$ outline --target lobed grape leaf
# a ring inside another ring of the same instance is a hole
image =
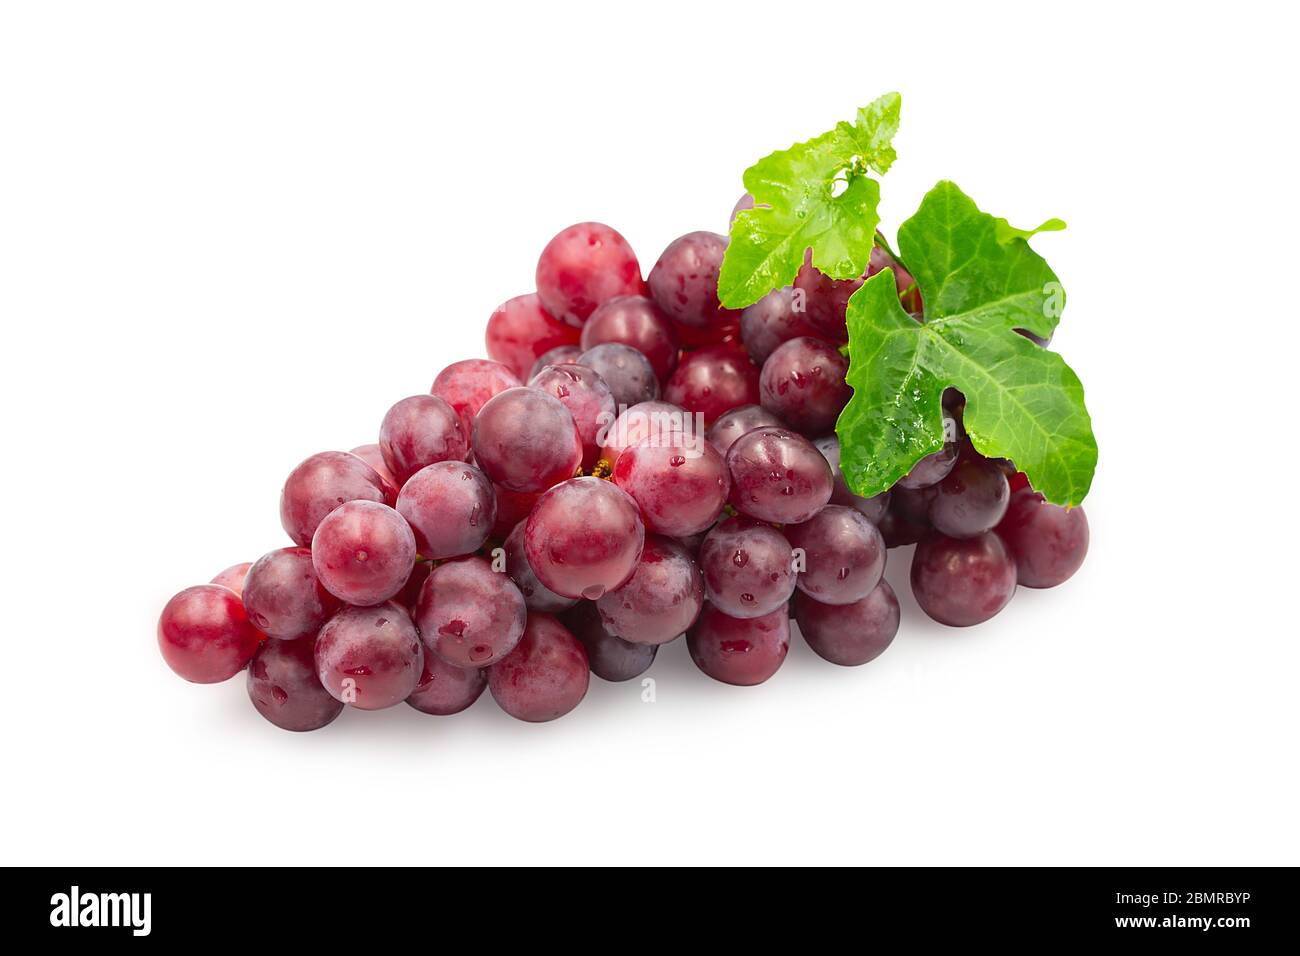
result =
[[[900,258],[916,279],[924,304],[924,321],[917,323],[901,306],[890,268],[870,278],[848,301],[849,379],[855,393],[836,424],[842,448],[841,468],[851,490],[867,497],[888,489],[921,458],[943,447],[942,393],[949,386],[960,389],[966,397],[964,424],[975,449],[985,456],[1011,459],[1049,501],[1066,506],[1080,503],[1090,487],[1098,451],[1079,379],[1058,355],[1015,333],[1018,328],[1047,339],[1057,324],[1065,296],[1056,275],[1026,240],[1038,231],[1065,228],[1059,220],[1050,220],[1035,230],[1019,230],[979,209],[954,183],[944,181],[928,192],[916,214],[899,229]]]
[[[841,122],[830,132],[765,157],[745,171],[743,183],[757,205],[736,215],[719,277],[719,295],[722,306],[735,309],[755,303],[770,291],[791,284],[803,262],[806,250],[813,248],[813,264],[832,279],[855,279],[865,272],[878,224],[879,183],[867,173],[884,174],[897,157],[891,143],[899,124],[901,97],[891,92],[858,111],[855,123]]]

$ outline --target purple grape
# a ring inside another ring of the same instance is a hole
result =
[[[615,296],[643,294],[645,287],[637,258],[625,238],[611,227],[598,222],[583,222],[568,227],[551,239],[539,257],[535,278],[538,298],[550,314],[574,327],[581,327],[598,306]]]
[[[671,323],[668,318],[652,300],[642,296],[622,296],[608,300],[595,310],[582,329],[581,348],[585,351],[605,343],[616,343],[629,346],[644,354],[651,364],[658,381],[665,381],[676,367],[678,356],[678,347]]]
[[[619,343],[610,342],[597,345],[585,351],[579,356],[577,363],[593,370],[606,382],[619,408],[627,408],[642,402],[659,398],[659,382],[654,369],[648,358],[636,349]]]
[[[602,595],[595,603],[604,626],[612,635],[633,643],[658,645],[672,640],[684,633],[698,616],[704,600],[704,586],[701,571],[685,548],[674,540],[657,535],[647,535],[641,556],[633,575],[625,584]]]
[[[858,496],[849,490],[840,467],[840,443],[837,435],[831,434],[814,441],[814,445],[821,451],[831,468],[834,485],[830,503],[852,507],[873,523],[880,524],[890,503],[891,493],[886,491],[869,498]]]
[[[644,526],[635,502],[626,493],[610,482],[594,477],[578,477],[562,483],[546,492],[539,500],[527,520],[525,532],[525,549],[529,564],[540,581],[552,591],[563,596],[593,600],[625,583],[633,574],[644,543]]]
[[[447,663],[432,653],[426,653],[420,678],[415,689],[405,700],[408,705],[423,713],[438,716],[449,716],[465,710],[477,700],[487,685],[487,669],[474,667],[462,668]]]
[[[334,698],[322,685],[316,669],[314,637],[288,641],[280,640],[265,641],[249,663],[246,687],[253,706],[263,717],[276,726],[289,731],[304,732],[322,728],[334,720],[342,711],[344,705]]]
[[[893,269],[897,289],[904,307],[910,312],[920,312],[919,295],[915,294],[916,285],[912,276],[878,244],[871,251],[868,267],[863,276],[855,279],[841,280],[831,279],[812,266],[810,259],[806,259],[794,281],[794,287],[806,293],[809,318],[822,336],[836,342],[847,341],[846,311],[848,300],[868,278],[888,267]]]
[[[934,486],[936,493],[930,504],[929,519],[934,528],[945,535],[959,538],[974,537],[991,530],[1001,521],[1007,510],[1010,493],[1007,478],[996,463],[972,455],[962,457],[947,476]]]
[[[529,377],[528,372],[540,356],[561,346],[577,344],[580,334],[578,328],[555,318],[543,307],[537,293],[513,297],[497,308],[487,322],[485,337],[486,349],[490,358],[504,365],[521,381]]]
[[[845,379],[849,363],[835,346],[810,336],[790,339],[774,350],[763,365],[760,380],[761,404],[790,427],[811,436],[820,435],[833,428],[840,413],[853,394]]]
[[[732,482],[729,502],[740,512],[763,521],[785,524],[804,522],[829,502],[834,487],[830,467],[823,455],[806,438],[791,430],[781,427],[762,427],[744,434],[733,443],[726,459]]]
[[[937,494],[937,487],[932,485],[920,488],[908,488],[897,485],[891,492],[892,510],[912,524],[928,529],[931,527],[929,520],[930,508]]]
[[[392,508],[372,502],[359,500],[345,503],[329,514],[317,529],[312,542],[312,558],[317,577],[329,592],[348,604],[360,606],[378,605],[398,594],[412,572],[417,552],[414,534],[404,518]]]
[[[847,605],[830,605],[818,602],[802,591],[796,594],[794,602],[794,615],[804,639],[815,653],[830,662],[844,666],[857,666],[873,660],[887,649],[897,633],[900,619],[899,602],[887,580],[882,580],[866,597]]]
[[[804,298],[802,294],[797,295],[792,287],[785,287],[771,292],[742,312],[740,323],[741,339],[754,362],[761,366],[780,345],[796,338],[808,336],[817,337],[819,332],[801,308]]]
[[[529,613],[523,637],[508,655],[487,669],[489,691],[500,707],[510,716],[529,722],[549,721],[565,715],[580,703],[589,686],[589,664],[583,644],[551,615]]]
[[[472,443],[476,463],[494,483],[516,492],[540,492],[576,474],[582,462],[583,444],[572,415],[557,398],[538,389],[524,387],[509,389],[494,396],[485,403],[475,420]]]
[[[415,618],[426,649],[448,663],[460,667],[485,667],[503,658],[519,641],[524,629],[527,611],[523,596],[507,574],[495,572],[484,558],[470,557],[441,564],[434,568],[421,588]]]
[[[481,470],[464,462],[444,460],[417,471],[406,483],[398,496],[396,510],[411,524],[420,556],[435,560],[474,553],[485,543],[496,519],[496,500],[491,483]]]
[[[915,522],[902,512],[891,502],[878,524],[887,548],[892,549],[918,543],[930,530],[928,523],[922,524]],[[895,487],[894,492],[899,491]]]
[[[282,640],[292,640],[315,635],[329,618],[339,609],[339,601],[325,589],[315,573],[311,550],[295,546],[267,553],[251,566],[245,582],[242,597],[248,615],[258,629],[270,637]]]
[[[996,530],[1014,559],[1017,569],[1018,583],[1030,588],[1050,588],[1067,581],[1078,569],[1086,558],[1089,542],[1089,527],[1082,507],[1066,508],[1049,503],[1034,491],[1027,489],[1016,492],[1012,497],[1006,514]]]
[[[774,674],[784,661],[789,649],[789,614],[784,606],[763,617],[740,619],[727,616],[711,604],[707,604],[687,636],[688,649],[694,662],[707,675],[721,682],[742,686],[751,686],[764,682]]]
[[[379,446],[385,462],[399,483],[404,483],[418,470],[436,462],[449,460],[462,461],[468,457],[469,442],[458,413],[450,404],[434,395],[426,394],[409,397],[398,402],[385,415],[380,431]]]
[[[1010,600],[1014,593],[1017,581],[1016,564],[998,536],[991,532],[973,538],[957,539],[935,534],[923,539],[916,548],[911,568],[911,586],[918,605],[934,620],[950,626],[970,626],[984,622],[996,615]]]
[[[600,449],[599,439],[613,423],[617,415],[614,396],[609,387],[600,375],[591,368],[576,364],[546,366],[529,383],[529,387],[547,392],[561,402],[570,413],[577,427],[584,449],[584,466],[589,468],[597,462]]]
[[[605,627],[599,612],[593,603],[584,601],[563,615],[561,621],[582,643],[586,651],[591,672],[605,681],[622,682],[639,676],[651,666],[659,649],[657,644],[632,643],[610,633]]]
[[[291,473],[283,486],[280,502],[281,523],[289,536],[299,546],[309,546],[320,522],[332,511],[347,501],[363,500],[392,505],[398,490],[386,482],[376,471],[355,455],[343,452],[321,452],[300,463]]]
[[[913,466],[909,473],[898,480],[895,487],[912,490],[930,487],[938,483],[955,467],[961,447],[956,422],[951,417],[945,416],[944,431],[948,438],[941,449],[922,458]]]
[[[505,365],[496,361],[481,359],[470,359],[453,363],[442,370],[434,380],[430,392],[448,403],[457,413],[461,421],[463,433],[467,442],[472,434],[473,420],[488,399],[509,388],[519,387],[524,383]]]
[[[726,237],[711,232],[701,231],[687,234],[673,241],[663,252],[647,278],[651,297],[675,324],[683,344],[693,346],[717,343],[734,331],[739,320],[738,312],[721,307],[718,295],[718,281],[721,265],[728,241]]]
[[[806,522],[785,527],[785,535],[791,546],[804,551],[804,569],[798,574],[797,587],[821,603],[833,605],[851,604],[866,597],[880,583],[886,563],[885,541],[876,526],[854,509],[837,505],[828,505]]]
[[[614,466],[623,450],[648,438],[663,444],[670,444],[678,440],[672,436],[680,435],[693,436],[701,429],[696,417],[679,406],[661,401],[651,401],[637,404],[623,411],[608,430],[603,439],[602,457]]]
[[[507,572],[520,590],[529,611],[556,614],[573,606],[578,600],[557,594],[542,584],[528,563],[525,545],[526,519],[519,521],[507,537],[503,545]]]
[[[194,683],[216,683],[229,679],[245,667],[258,647],[262,637],[250,620],[238,595],[226,587],[209,584],[184,589],[169,600],[158,621],[157,635],[160,651],[167,665],[180,677]]]
[[[724,459],[714,448],[702,439],[690,437],[663,443],[650,437],[624,450],[617,460],[613,474],[613,481],[633,498],[640,510],[647,530],[676,538],[704,531],[716,521],[726,504],[730,481]]]
[[[392,706],[406,699],[416,687],[422,672],[424,653],[418,632],[407,611],[392,601],[373,607],[348,607],[336,614],[322,629],[315,643],[315,663],[319,680],[329,694],[337,700],[364,710],[375,710]]]
[[[737,438],[757,428],[769,426],[784,427],[784,423],[771,412],[759,405],[744,405],[730,410],[717,418],[709,427],[706,434],[707,441],[725,458],[728,451]]]
[[[527,376],[530,381],[548,365],[569,364],[576,364],[584,349],[577,345],[562,345],[547,351],[534,362]]]
[[[739,406],[757,404],[759,400],[759,369],[753,364],[745,350],[734,343],[725,344],[699,349],[685,354],[676,370],[665,385],[664,392],[665,399],[703,417],[706,423]]]
[[[736,516],[721,522],[708,533],[700,547],[698,558],[708,601],[728,616],[747,619],[764,616],[785,606],[795,589],[797,576],[794,569],[791,546],[782,534],[771,526]]]
[[[352,448],[349,453],[361,459],[376,471],[385,482],[394,489],[398,488],[400,483],[391,473],[383,459],[382,453],[377,443],[371,443]]]

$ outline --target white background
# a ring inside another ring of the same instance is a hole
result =
[[[1042,4],[673,4],[640,5],[235,3],[5,4],[0,19],[0,320],[3,361],[4,790],[6,863],[874,863],[1297,864],[1297,646],[1294,379],[1294,32],[1264,5],[1078,5],[1072,13]],[[536,727],[509,719],[485,696],[467,714],[439,720],[408,709],[346,714],[320,734],[292,735],[268,725],[249,707],[242,684],[188,686],[165,669],[154,644],[155,617],[171,593],[286,543],[277,518],[279,484],[308,453],[374,441],[382,413],[453,360],[482,354],[483,322],[501,300],[530,290],[537,253],[567,223],[600,219],[625,232],[647,271],[666,242],[690,229],[724,230],[745,166],[769,151],[818,133],[891,88],[904,93],[898,162],[883,182],[882,216],[889,236],[938,178],[953,178],[985,209],[1025,226],[1059,215],[1071,228],[1036,239],[1071,296],[1055,345],[1083,377],[1102,455],[1087,509],[1094,541],[1086,567],[1057,591],[1022,591],[994,622],[963,632],[929,623],[907,592],[907,553],[892,552],[889,573],[905,604],[902,630],[886,656],[861,669],[834,668],[797,641],[783,670],[761,688],[729,688],[697,674],[679,642],[656,662],[657,703],[641,703],[639,686],[600,683],[567,719]]]

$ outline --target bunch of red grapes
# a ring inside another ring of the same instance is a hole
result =
[[[833,664],[861,665],[889,646],[899,625],[899,602],[883,575],[888,549],[917,542],[910,579],[919,607],[944,625],[969,626],[989,619],[1007,604],[1018,585],[1049,588],[1069,578],[1084,559],[1089,534],[1083,511],[1047,504],[1009,462],[980,457],[961,433],[961,394],[945,396],[949,441],[889,491],[869,499],[851,493],[840,474],[835,421],[852,393],[845,380],[846,302],[864,280],[833,281],[806,264],[794,283],[740,312],[721,308],[716,288],[727,237],[696,231],[671,242],[645,279],[627,240],[607,225],[584,222],[561,231],[540,254],[534,293],[511,299],[491,314],[485,335],[489,359],[462,360],[440,371],[428,393],[402,399],[384,415],[377,444],[315,454],[294,468],[281,491],[280,519],[293,544],[176,594],[162,612],[157,635],[165,662],[181,677],[200,684],[224,681],[244,670],[253,706],[274,725],[299,732],[324,727],[348,705],[369,711],[405,702],[425,714],[450,715],[469,707],[486,688],[506,713],[526,721],[548,721],[572,711],[588,691],[589,673],[614,682],[644,674],[661,645],[685,635],[691,657],[705,674],[731,685],[754,685],[772,677],[787,655],[792,615],[809,647]],[[866,275],[893,266],[905,307],[920,310],[915,285],[883,249],[875,249]]]

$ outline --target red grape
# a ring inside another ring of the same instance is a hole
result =
[[[583,443],[573,417],[565,406],[553,396],[538,389],[522,387],[507,390],[491,398],[478,413],[473,432],[473,449],[476,462],[492,481],[512,491],[525,492],[540,492],[576,474],[583,460]]]
[[[529,610],[546,613],[556,613],[569,608],[577,603],[577,599],[558,595],[542,584],[528,563],[525,544],[526,520],[520,520],[505,540],[503,545],[507,572],[518,587]]]
[[[1016,563],[1019,584],[1033,588],[1050,588],[1065,582],[1077,571],[1086,557],[1089,541],[1089,529],[1086,517],[1081,507],[1066,508],[1049,503],[1038,494],[1026,488],[1012,496],[1006,515],[996,529]]]
[[[343,504],[322,521],[313,538],[312,557],[317,576],[328,591],[348,604],[362,606],[377,605],[390,599],[400,592],[412,572],[417,552],[414,534],[404,518],[391,507],[367,501],[353,501]]]
[[[708,441],[724,458],[734,441],[742,435],[759,427],[772,426],[781,426],[785,424],[771,412],[759,405],[745,405],[733,409],[720,416],[709,426],[706,436]]]
[[[1014,594],[1017,581],[1016,564],[998,536],[991,532],[976,537],[960,539],[934,534],[924,539],[917,545],[911,568],[911,586],[918,604],[925,613],[938,622],[952,626],[971,626],[988,620],[1004,608]]]
[[[665,381],[677,365],[678,347],[670,321],[653,301],[643,296],[621,296],[605,302],[593,313],[582,329],[581,345],[584,352],[598,345],[611,343],[627,345],[642,353],[649,361],[658,380]]]
[[[474,553],[485,543],[496,519],[496,502],[491,483],[480,469],[461,461],[442,461],[417,471],[406,483],[397,497],[396,510],[408,521],[415,536],[418,552],[423,557],[435,560]]]
[[[495,572],[487,561],[477,556],[443,563],[434,568],[422,588],[415,615],[422,638],[427,648],[446,662],[461,667],[484,667],[500,659],[515,646],[524,630],[526,608],[522,594],[507,574]]]
[[[835,346],[810,336],[790,339],[774,350],[763,365],[760,377],[761,404],[790,427],[812,437],[820,435],[832,429],[840,413],[853,394],[845,379],[849,362]]]
[[[673,437],[678,435],[692,436],[696,434],[698,422],[695,416],[678,406],[662,401],[649,401],[636,404],[624,410],[604,436],[602,455],[611,465],[615,465],[623,450],[648,439],[664,444],[687,440]]]
[[[742,619],[727,616],[711,604],[707,604],[687,636],[688,647],[692,658],[701,671],[718,681],[739,686],[751,686],[764,682],[777,671],[785,659],[789,646],[789,616],[785,605],[762,617]]]
[[[888,581],[882,579],[875,589],[861,599],[848,605],[831,605],[818,602],[802,591],[796,594],[794,602],[794,616],[807,643],[818,655],[830,662],[844,666],[857,666],[873,660],[887,648],[897,633],[900,619],[899,603]]]
[[[529,387],[542,390],[555,397],[571,414],[583,444],[584,452],[583,465],[589,468],[597,462],[600,449],[599,439],[612,424],[616,416],[615,398],[605,380],[591,368],[576,363],[546,366],[529,383]]]
[[[841,280],[831,279],[812,266],[810,257],[806,257],[793,285],[807,295],[807,307],[809,319],[822,336],[836,342],[847,342],[846,311],[848,300],[868,278],[888,267],[894,270],[896,286],[905,309],[910,312],[920,312],[919,294],[915,292],[915,282],[911,275],[879,245],[872,248],[867,269],[864,276],[855,279]]]
[[[785,287],[771,292],[742,312],[740,322],[741,339],[754,362],[761,366],[776,348],[789,340],[805,336],[819,336],[819,331],[802,308],[804,297],[801,292],[797,297],[792,287]]]
[[[505,365],[496,361],[481,359],[470,359],[453,363],[442,370],[435,379],[430,390],[432,394],[446,401],[459,415],[466,438],[472,433],[473,420],[485,402],[496,394],[509,388],[522,386],[523,381]]]
[[[390,472],[377,443],[370,443],[351,449],[350,454],[360,458],[380,475],[382,479],[395,489],[401,485]]]
[[[303,732],[319,729],[332,722],[342,712],[343,704],[334,698],[322,685],[315,665],[315,641],[314,637],[288,641],[267,641],[262,644],[249,664],[246,684],[248,695],[256,710],[271,723],[285,730]]]
[[[785,527],[785,535],[791,546],[804,551],[804,568],[798,575],[797,587],[823,604],[847,605],[865,598],[880,583],[886,563],[886,550],[884,540],[876,526],[854,509],[837,505],[828,505],[806,522]]]
[[[375,710],[392,706],[406,699],[415,689],[423,670],[424,653],[416,627],[405,609],[391,601],[372,607],[348,607],[336,614],[322,629],[315,643],[315,659],[317,674],[326,691],[337,700],[364,710]]]
[[[528,562],[539,579],[547,588],[563,596],[595,600],[607,591],[625,584],[635,570],[644,542],[644,526],[635,502],[613,483],[594,477],[579,477],[559,484],[541,497],[527,520],[525,546]]]
[[[834,434],[830,434],[814,441],[814,444],[827,460],[832,472],[834,485],[830,503],[852,507],[873,523],[880,524],[886,513],[892,495],[888,490],[869,498],[859,496],[850,491],[840,468],[841,449],[838,437]]]
[[[640,509],[646,528],[650,531],[675,537],[685,536],[706,530],[718,519],[727,500],[729,479],[725,461],[714,447],[701,439],[678,437],[665,444],[652,436],[624,450],[617,460],[613,474],[613,481],[631,496]]]
[[[407,704],[417,710],[430,715],[449,716],[465,710],[479,698],[487,684],[487,671],[478,667],[462,668],[447,663],[431,653],[426,653],[420,679],[415,689],[406,700]]]
[[[499,541],[505,539],[519,523],[526,519],[542,492],[515,492],[494,483],[493,489],[497,505],[496,519],[490,537]]]
[[[599,612],[593,603],[584,601],[562,616],[562,623],[583,645],[586,651],[591,672],[605,681],[618,682],[632,679],[644,673],[654,661],[659,645],[633,643],[613,635],[606,629]]]
[[[246,562],[234,565],[224,570],[214,577],[210,583],[226,587],[233,591],[238,595],[242,595],[243,588],[247,573],[251,567],[251,563]]]
[[[299,464],[290,474],[282,490],[280,508],[282,526],[294,542],[301,546],[309,546],[320,522],[333,510],[348,501],[363,500],[392,505],[398,491],[361,459],[349,453],[331,451],[316,454]]]
[[[929,506],[929,519],[935,529],[951,537],[973,537],[993,529],[1003,518],[1007,510],[1010,495],[1008,480],[997,464],[977,456],[962,456],[951,472],[934,487],[936,492]]]
[[[463,461],[468,457],[469,443],[458,413],[444,400],[434,395],[417,395],[399,401],[386,413],[381,427],[379,445],[386,464],[399,483],[404,483],[418,470],[436,462],[450,460]]]
[[[486,349],[490,358],[504,365],[521,381],[526,378],[534,362],[542,355],[553,349],[567,345],[576,345],[579,340],[579,329],[558,320],[545,310],[536,294],[527,294],[510,299],[494,311],[488,321],[486,331]]]
[[[530,613],[523,636],[511,652],[487,669],[489,691],[500,707],[510,716],[529,722],[549,721],[565,715],[580,703],[589,686],[589,664],[583,644],[551,615]]]
[[[734,517],[721,522],[708,533],[699,549],[698,562],[703,575],[705,591],[709,603],[731,617],[747,619],[764,616],[786,605],[795,589],[797,576],[793,563],[791,547],[785,536],[770,526],[742,517]]]
[[[633,347],[617,343],[603,343],[582,352],[576,363],[594,370],[608,385],[619,408],[626,408],[659,397],[659,383],[649,359]]]
[[[633,643],[658,645],[672,640],[684,633],[699,614],[704,598],[703,578],[698,567],[685,548],[671,539],[655,535],[647,535],[641,557],[631,578],[623,585],[605,593],[595,602],[605,629],[612,635]]]
[[[526,378],[529,382],[543,369],[548,365],[569,364],[576,364],[578,359],[582,354],[584,350],[580,345],[564,345],[552,349],[544,353],[534,362]]]
[[[664,388],[664,399],[695,413],[702,414],[706,423],[739,406],[759,403],[759,369],[752,362],[744,349],[734,344],[725,344],[697,350],[686,354]]]
[[[833,481],[829,465],[823,455],[806,438],[786,428],[762,427],[744,434],[731,445],[726,459],[732,482],[730,502],[740,512],[763,521],[786,524],[806,521],[828,503],[833,489]]]
[[[252,565],[244,585],[243,602],[250,618],[258,629],[270,637],[285,640],[313,637],[323,625],[339,608],[339,601],[323,587],[314,570],[311,551],[307,548],[295,547],[269,552]]]
[[[579,328],[602,303],[619,295],[641,295],[645,288],[636,256],[623,236],[606,224],[585,222],[565,228],[549,242],[540,256],[536,272],[537,295],[547,310],[557,318]]]
[[[250,661],[262,637],[250,620],[239,597],[226,586],[207,584],[188,588],[175,595],[165,606],[158,623],[157,636],[161,653],[168,666],[185,680],[196,683],[215,683],[226,680],[238,673]]]
[[[647,284],[653,299],[675,324],[684,344],[699,345],[715,343],[734,333],[740,319],[737,311],[721,308],[718,296],[718,278],[728,239],[715,233],[701,231],[687,234],[673,241],[664,251],[649,274]]]

